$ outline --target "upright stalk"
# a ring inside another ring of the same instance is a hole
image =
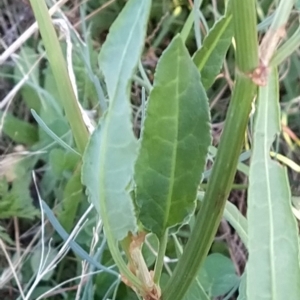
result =
[[[162,297],[163,300],[181,300],[197,275],[202,264],[208,253],[221,220],[225,204],[233,182],[240,153],[243,143],[245,130],[247,125],[252,103],[256,94],[257,88],[250,78],[250,74],[255,70],[259,63],[258,54],[258,45],[256,27],[256,19],[255,0],[232,0],[233,19],[236,48],[236,81],[223,132],[217,155],[201,208],[196,218],[195,225],[182,255],[180,258],[172,276],[163,292]]]
[[[61,102],[65,111],[69,123],[77,146],[80,153],[83,154],[84,151],[89,138],[89,134],[82,117],[69,76],[66,63],[60,46],[59,41],[52,23],[46,4],[44,0],[30,0],[31,5],[39,27],[51,69],[55,79]]]

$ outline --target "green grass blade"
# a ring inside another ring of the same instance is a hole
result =
[[[247,220],[241,213],[235,205],[228,201],[227,200],[223,216],[230,224],[235,230],[239,236],[246,247],[248,246],[248,225]]]
[[[296,222],[291,209],[291,198],[286,169],[271,159],[269,153],[275,136],[280,130],[280,113],[278,101],[279,93],[279,80],[277,72],[274,68],[270,73],[267,86],[260,88],[256,120],[254,131],[254,146],[249,178],[250,187],[248,193],[248,210],[249,260],[247,264],[247,299],[254,299],[266,299],[279,300],[287,298],[292,299],[300,299],[300,284],[298,230]]]
[[[66,143],[51,130],[39,116],[33,109],[31,111],[32,115],[41,128],[55,141],[63,148],[66,150],[71,152],[79,156],[80,156],[80,154]]]
[[[232,14],[228,13],[228,14],[219,20],[204,39],[202,47],[196,52],[193,58],[194,62],[198,68],[201,74],[202,84],[206,90],[212,85],[221,68],[227,51],[230,45],[232,39],[233,33],[232,18]]]
[[[45,1],[37,0],[30,0],[31,5],[35,15],[43,41],[47,55],[56,83],[58,90],[68,121],[70,124],[75,141],[80,153],[83,153],[88,141],[89,134],[83,120],[82,116],[69,76],[66,64],[58,39],[45,3]]]
[[[84,156],[82,179],[87,188],[91,201],[95,206],[102,218],[109,247],[112,255],[122,274],[141,290],[142,286],[139,281],[128,269],[120,253],[116,242],[125,238],[129,232],[137,232],[137,223],[133,205],[128,188],[133,175],[134,164],[137,156],[137,141],[133,133],[131,119],[131,108],[129,98],[130,83],[141,54],[144,43],[148,18],[151,6],[151,0],[130,0],[112,26],[99,56],[99,64],[105,79],[109,100],[109,106],[92,136]]]
[[[82,259],[88,262],[96,268],[99,269],[116,276],[117,277],[119,277],[119,274],[113,270],[102,265],[98,262],[93,259],[86,251],[73,240],[67,240],[69,239],[69,235],[64,229],[59,222],[52,211],[46,203],[47,202],[41,201],[42,205],[42,208],[44,212],[47,216],[50,222],[54,228],[60,236],[65,242],[68,241],[68,243],[69,247]]]
[[[140,153],[135,167],[136,199],[139,212],[139,218],[145,227],[155,233],[158,237],[162,236],[167,228],[180,223],[194,210],[197,190],[206,161],[206,157],[211,140],[209,123],[210,119],[207,97],[200,81],[200,76],[187,51],[180,36],[176,36],[160,59],[156,72],[154,86],[150,95],[143,132]]]

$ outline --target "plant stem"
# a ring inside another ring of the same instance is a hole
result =
[[[223,214],[224,207],[232,185],[240,153],[243,143],[245,130],[247,125],[252,103],[256,94],[257,88],[248,75],[258,66],[258,46],[256,28],[256,19],[255,0],[232,0],[233,19],[236,45],[236,59],[237,67],[235,88],[234,89],[218,151],[206,192],[192,232],[182,255],[162,295],[162,300],[181,300],[184,296],[197,274],[209,251]]]
[[[80,153],[83,154],[84,151],[89,138],[89,134],[85,125],[69,76],[65,60],[54,28],[44,0],[30,0],[33,11],[38,24],[48,58],[56,83],[60,98],[73,134],[75,141]]]
[[[154,282],[155,284],[159,284],[160,279],[163,266],[165,253],[167,245],[168,237],[168,228],[166,231],[159,241],[159,246],[158,253],[155,266],[154,273]]]

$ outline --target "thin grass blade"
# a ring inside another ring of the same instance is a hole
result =
[[[56,83],[59,93],[66,115],[71,127],[73,135],[80,153],[83,153],[87,143],[89,135],[82,116],[69,76],[66,63],[61,49],[60,44],[50,17],[45,1],[35,0],[30,0],[31,5],[35,15],[43,41],[47,55]]]

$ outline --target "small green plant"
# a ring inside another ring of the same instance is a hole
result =
[[[274,138],[280,131],[279,86],[278,67],[299,45],[299,28],[293,31],[283,45],[279,46],[294,3],[290,1],[280,1],[272,16],[260,46],[258,42],[255,0],[228,0],[224,15],[214,25],[195,53],[191,55],[185,45],[201,1],[194,1],[194,6],[180,34],[175,35],[159,59],[152,84],[144,73],[139,61],[144,48],[152,0],[129,0],[112,25],[98,56],[98,65],[105,82],[106,100],[99,82],[92,75],[95,91],[101,105],[100,119],[97,125],[93,125],[81,106],[70,70],[70,63],[66,62],[44,1],[31,0],[58,92],[58,101],[49,115],[41,105],[31,112],[39,124],[67,153],[58,148],[51,152],[50,159],[58,176],[62,176],[64,170],[74,171],[68,181],[64,211],[58,219],[68,231],[72,226],[82,197],[81,193],[84,188],[90,202],[95,208],[103,226],[109,252],[118,270],[121,280],[134,291],[137,297],[147,300],[209,299],[227,294],[227,299],[239,288],[239,299],[298,299],[300,295],[299,241],[297,225],[292,211],[290,190],[285,168],[269,156],[274,147]],[[217,150],[211,146],[211,118],[207,93],[219,72],[232,41],[235,49],[235,80],[222,136],[210,175],[204,173],[208,156]],[[244,275],[239,279],[230,260],[219,254],[208,254],[223,214],[237,231],[248,250],[249,257]],[[227,200],[240,158],[251,111],[255,107],[254,125],[249,127],[252,139],[249,174],[247,219],[243,217]],[[132,128],[132,113],[130,99],[131,82],[138,66],[143,78],[141,132],[137,139]],[[43,209],[51,222],[66,242],[81,258],[98,267],[97,260],[71,241],[47,205],[41,201]],[[68,142],[61,139],[55,124],[55,114],[63,115],[64,111],[68,124],[63,117],[65,129],[70,128],[76,145],[73,149]],[[174,246],[178,259],[177,265],[163,272],[168,245]],[[176,234],[185,225],[192,229],[183,250]],[[203,195],[200,187],[204,177],[208,183]],[[145,251],[145,243],[151,243],[152,253]],[[196,40],[200,43],[199,31],[195,29]],[[57,161],[65,161],[61,166]],[[43,120],[52,116],[51,120]]]

